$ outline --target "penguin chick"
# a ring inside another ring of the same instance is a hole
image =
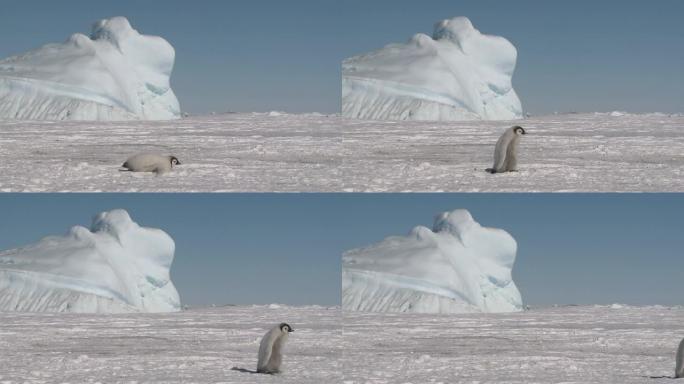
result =
[[[498,140],[495,147],[494,158],[494,163],[492,168],[488,168],[486,172],[495,173],[500,173],[504,172],[517,171],[517,153],[519,141],[522,135],[526,134],[524,128],[518,126],[514,126],[507,129]]]
[[[683,338],[679,345],[676,356],[675,378],[684,378],[684,340]]]
[[[287,323],[281,323],[268,331],[261,340],[258,357],[257,372],[260,373],[275,374],[280,372],[280,368],[282,361],[282,350],[289,333],[294,331]]]
[[[129,158],[123,163],[122,167],[127,169],[128,171],[137,172],[148,172],[163,173],[171,171],[173,166],[181,164],[175,156],[167,156],[163,155],[142,153],[133,156]]]

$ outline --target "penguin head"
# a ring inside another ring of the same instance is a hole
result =
[[[516,135],[522,135],[526,134],[525,129],[520,126],[516,126],[512,127],[513,130]]]
[[[281,323],[279,326],[280,330],[284,333],[287,333],[294,332],[294,330],[289,324],[285,323]]]
[[[174,156],[170,156],[169,158],[172,166],[176,165],[180,165],[181,164],[178,159]]]

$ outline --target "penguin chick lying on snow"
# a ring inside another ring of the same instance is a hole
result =
[[[128,171],[137,172],[148,172],[163,173],[171,171],[173,166],[181,164],[175,156],[169,156],[154,154],[143,154],[145,153],[135,155],[129,158],[123,163],[122,167],[127,169]]]
[[[279,373],[282,360],[282,350],[289,333],[294,331],[287,323],[282,323],[267,332],[262,339],[260,345],[258,357],[257,372],[271,374]]]
[[[496,143],[494,157],[494,164],[492,168],[489,168],[485,171],[492,173],[500,173],[504,172],[517,171],[517,153],[518,143],[522,135],[526,134],[524,128],[517,126],[513,126],[505,131]]]

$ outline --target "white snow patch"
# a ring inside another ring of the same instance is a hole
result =
[[[343,256],[342,301],[344,310],[387,312],[448,313],[479,312],[509,312],[522,310],[522,298],[512,279],[511,272],[516,255],[517,245],[513,237],[503,230],[483,227],[474,220],[468,211],[463,209],[443,213],[437,216],[432,230],[421,226],[415,227],[408,236],[388,238],[377,244],[365,248],[348,251]]]
[[[473,314],[451,315],[355,312],[344,312],[344,343],[348,346],[343,353],[344,380],[351,384],[378,383],[546,383],[550,384],[575,383],[615,384],[672,383],[677,345],[681,339],[684,312],[681,308],[633,307],[616,310],[603,306],[569,306],[502,314]]]
[[[286,307],[271,312],[264,306],[232,306],[212,309],[207,308],[171,313],[149,314],[144,313],[104,315],[88,314],[0,313],[0,368],[0,379],[12,383],[169,383],[175,384],[198,383],[266,383],[301,384],[340,383],[342,375],[342,347],[341,312],[339,307],[328,310],[313,306]],[[287,322],[296,329],[285,346],[282,373],[276,376],[252,373],[231,369],[235,367],[253,371],[256,367],[259,341],[267,330],[280,322]]]
[[[0,60],[0,119],[41,120],[161,120],[176,119],[180,117],[179,103],[170,86],[170,78],[175,58],[175,50],[163,37],[140,35],[123,16],[96,21],[89,36],[78,33],[74,34],[63,43],[49,44],[29,52]]]
[[[391,192],[543,192],[684,192],[684,116],[657,116],[653,114],[634,114],[618,118],[593,113],[538,116],[518,122],[483,121],[443,122],[359,120],[333,116],[316,116],[309,114],[290,114],[277,117],[239,113],[156,122],[41,122],[9,121],[0,123],[0,192],[106,191],[111,192]],[[496,175],[484,172],[491,164],[495,144],[503,131],[515,123],[524,126],[528,133],[519,145],[518,172]],[[165,176],[117,171],[130,155],[141,152],[174,154],[184,164]]]
[[[509,41],[502,37],[481,34],[466,17],[457,17],[436,23],[432,37],[419,33],[403,44],[390,44],[379,50],[344,60],[342,66],[342,114],[347,117],[367,119],[397,120],[506,120],[523,118],[521,103],[511,83],[517,59],[517,50]]]
[[[99,213],[94,219],[90,229],[80,226],[73,226],[65,236],[51,236],[24,247],[0,252],[0,311],[104,313],[121,312],[168,312],[180,310],[180,300],[169,274],[174,255],[175,247],[173,239],[162,230],[142,227],[132,221],[125,209]]]

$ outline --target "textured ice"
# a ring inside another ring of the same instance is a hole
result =
[[[484,121],[446,122],[362,120],[313,114],[284,114],[275,118],[264,114],[239,113],[198,116],[171,121],[87,122],[7,121],[0,124],[0,192],[47,192],[68,191],[91,192],[301,192],[484,192],[684,192],[684,116],[651,114],[614,117],[605,114],[562,114],[535,117],[516,122]],[[484,170],[491,166],[494,147],[503,130],[515,124],[523,125],[528,132],[519,149],[519,171],[492,176]],[[174,154],[184,165],[163,176],[117,170],[128,157],[139,152]]]
[[[458,17],[436,23],[432,37],[419,33],[403,44],[390,44],[379,50],[344,60],[342,67],[342,116],[366,119],[403,120],[505,120],[522,118],[522,106],[511,82],[517,59],[517,50],[509,41],[502,37],[481,34],[466,17]]]
[[[673,380],[677,344],[683,335],[684,311],[681,307],[650,306],[615,309],[605,306],[563,306],[512,313],[443,315],[423,314],[344,312],[344,384],[382,383],[495,383],[518,384],[540,383],[549,384],[573,383],[594,384],[676,384],[683,381]]]
[[[179,103],[170,86],[170,79],[175,57],[174,48],[162,37],[141,35],[133,28],[125,17],[115,17],[94,23],[90,37],[76,32],[63,43],[50,44],[26,53],[0,60],[0,119],[43,120],[163,120],[180,118]]]
[[[94,218],[90,229],[80,226],[73,226],[66,235],[47,237],[29,246],[0,252],[0,311],[61,312],[113,313],[120,312],[170,312],[180,310],[180,300],[169,274],[175,251],[175,244],[172,238],[160,229],[139,227],[123,209],[100,213]]]
[[[453,313],[486,312],[509,312],[522,310],[522,302],[520,294],[512,279],[511,272],[516,254],[517,244],[513,237],[503,230],[483,227],[475,221],[467,210],[454,210],[437,216],[432,230],[422,226],[415,227],[408,236],[390,237],[375,245],[346,252],[343,257],[343,274],[342,291],[343,309],[382,312]]]
[[[0,313],[0,383],[51,383],[204,384],[248,384],[257,383],[300,384],[342,383],[342,323],[340,307],[300,306],[282,306],[276,310],[264,306],[226,306],[214,308],[201,308],[172,313],[99,315],[91,314]],[[233,367],[253,371],[256,365],[259,342],[268,328],[285,320],[296,328],[287,343],[283,361],[283,373],[278,375],[256,374],[232,369]]]

